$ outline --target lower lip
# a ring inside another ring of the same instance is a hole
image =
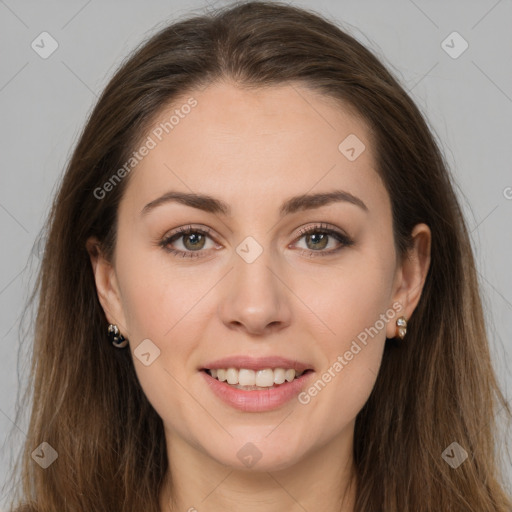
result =
[[[221,382],[215,378],[211,377],[206,371],[201,371],[207,383],[212,391],[225,403],[235,408],[245,412],[259,412],[268,411],[279,408],[301,392],[305,386],[306,382],[313,373],[311,370],[290,382],[286,382],[276,387],[263,390],[244,390],[233,387],[225,382]]]

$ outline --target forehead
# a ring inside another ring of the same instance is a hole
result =
[[[148,202],[169,190],[210,194],[246,211],[275,206],[276,210],[285,197],[311,192],[320,192],[342,188],[356,195],[366,197],[370,203],[380,200],[386,202],[385,190],[375,169],[375,161],[366,123],[353,110],[332,99],[297,84],[291,84],[249,89],[225,82],[211,85],[202,91],[193,91],[184,95],[158,113],[141,143],[151,148],[140,160],[133,171],[123,201],[139,211]]]

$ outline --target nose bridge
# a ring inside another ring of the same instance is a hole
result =
[[[246,297],[251,300],[255,301],[253,307],[258,307],[258,301],[263,301],[267,303],[276,300],[276,294],[279,286],[276,282],[275,269],[277,263],[268,239],[262,240],[263,236],[260,234],[259,239],[261,243],[253,236],[247,236],[236,248],[236,255],[234,258],[235,265],[233,278],[237,289]]]
[[[233,269],[228,293],[224,297],[220,312],[224,323],[241,324],[249,331],[254,333],[263,331],[271,324],[287,324],[290,316],[285,290],[280,274],[282,267],[272,248],[271,243],[262,229],[262,235],[248,236],[237,245],[233,257]]]

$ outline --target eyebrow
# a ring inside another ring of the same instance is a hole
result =
[[[336,202],[344,202],[355,205],[368,213],[368,209],[364,202],[359,198],[346,191],[340,190],[335,190],[330,192],[311,194],[305,194],[288,198],[281,206],[279,212],[280,217],[301,211],[318,208]],[[187,193],[175,191],[170,191],[145,205],[141,212],[141,216],[146,215],[157,207],[166,203],[175,202],[210,213],[221,214],[228,217],[232,216],[231,208],[228,204],[221,200],[208,195],[195,193]]]

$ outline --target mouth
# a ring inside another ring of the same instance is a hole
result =
[[[258,391],[274,389],[296,380],[312,372],[314,369],[297,370],[293,368],[264,368],[256,370],[245,368],[218,368],[212,369],[204,368],[200,370],[207,374],[212,378],[233,388],[248,391]]]

